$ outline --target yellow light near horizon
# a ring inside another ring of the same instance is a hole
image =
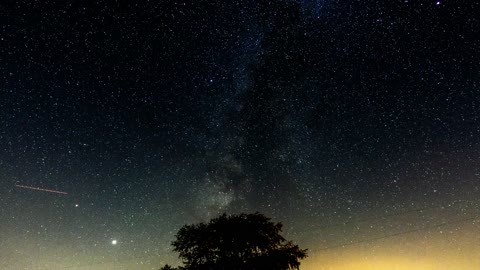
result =
[[[438,266],[431,262],[421,261],[414,261],[404,258],[386,258],[378,259],[371,260],[359,259],[355,260],[338,262],[322,268],[316,268],[318,269],[341,270],[339,269],[346,270],[399,270],[437,270]]]
[[[313,248],[308,258],[301,265],[301,270],[476,270],[480,269],[480,243],[479,224],[468,223],[451,229],[446,232],[440,231],[421,234],[410,234],[361,244],[326,250],[318,250],[316,253]]]
[[[479,269],[480,263],[478,259],[472,258],[472,260],[467,260],[454,256],[448,257],[438,258],[438,260],[432,259],[417,259],[397,257],[373,258],[356,258],[354,257],[344,258],[335,262],[331,261],[313,262],[302,265],[301,269],[304,270],[458,270],[475,270]]]

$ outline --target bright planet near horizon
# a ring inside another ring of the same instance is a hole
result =
[[[0,265],[1,270],[159,270],[163,265],[182,266],[182,261],[171,244],[181,226],[207,221],[221,214],[260,213],[283,225],[282,236],[308,251],[308,257],[301,261],[300,270],[480,270],[480,1],[426,0],[235,0],[85,1],[79,0],[45,1],[0,1]]]

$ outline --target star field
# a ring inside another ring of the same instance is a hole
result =
[[[165,263],[176,265],[180,263],[170,244],[181,225],[207,220],[221,213],[260,212],[284,224],[284,234],[309,251],[309,258],[303,261],[301,269],[477,269],[480,265],[478,257],[480,150],[480,57],[478,3],[446,1],[358,1],[296,0],[262,1],[70,1],[23,1],[0,3],[0,232],[0,269],[158,269]],[[19,187],[24,186],[60,191],[56,193]]]

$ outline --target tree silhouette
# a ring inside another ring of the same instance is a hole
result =
[[[179,252],[179,256],[185,265],[183,269],[200,270],[242,270],[246,269],[265,270],[278,270],[299,269],[300,259],[306,258],[308,250],[300,248],[280,235],[282,224],[271,222],[269,218],[259,213],[252,214],[228,215],[224,214],[213,219],[208,223],[202,223],[183,226],[176,235],[176,240],[172,242],[175,251]]]
[[[167,264],[166,265],[159,269],[160,270],[176,270],[178,269]]]

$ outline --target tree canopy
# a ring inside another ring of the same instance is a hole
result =
[[[265,216],[257,212],[253,214],[228,215],[224,214],[205,223],[186,225],[181,228],[176,235],[176,240],[172,242],[174,249],[182,260],[184,264],[183,269],[207,270],[242,270],[247,269],[264,270],[280,270],[299,269],[300,259],[306,258],[308,250],[300,248],[280,235],[282,224],[273,222]]]

